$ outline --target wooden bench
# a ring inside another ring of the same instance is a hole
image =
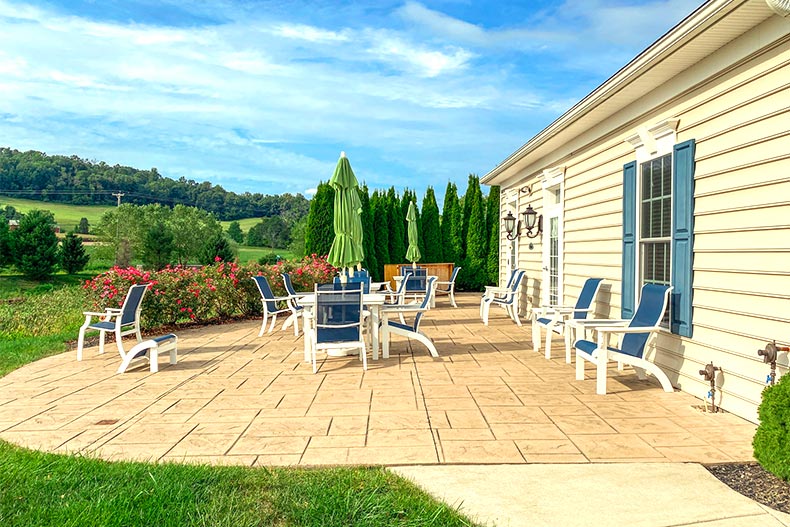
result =
[[[177,361],[177,343],[178,339],[176,335],[171,333],[143,341],[134,346],[124,357],[122,363],[118,368],[117,373],[124,373],[132,361],[139,358],[143,358],[148,359],[150,366],[150,372],[154,373],[158,372],[158,359],[159,353],[169,351],[170,357],[170,364],[175,365]]]

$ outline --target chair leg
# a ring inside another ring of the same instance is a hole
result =
[[[435,357],[439,356],[438,352],[433,342],[427,336],[420,332],[409,334],[409,338],[413,338],[419,341],[425,345],[428,349],[431,356]]]
[[[78,338],[77,351],[77,360],[80,361],[82,360],[82,355],[84,344],[84,340],[85,332],[88,326],[86,322],[80,329]]]
[[[596,393],[599,395],[606,395],[607,368],[608,362],[607,350],[598,348],[596,351]]]
[[[512,319],[516,322],[518,326],[522,326],[522,324],[519,318],[518,313],[518,308],[519,307],[514,304],[510,304],[508,307]]]
[[[449,291],[449,296],[452,304],[454,308],[457,308],[457,305],[454,296],[454,284]]]
[[[583,381],[585,377],[584,370],[585,372],[585,365],[584,363],[586,359],[579,350],[576,350],[575,379],[579,381]]]
[[[551,323],[546,326],[545,354],[545,359],[550,360],[551,358],[552,348],[551,348],[553,337],[554,330],[555,324]]]
[[[483,321],[484,325],[488,326],[488,322],[490,306],[490,302],[488,302],[484,300],[481,309],[481,317]]]
[[[271,324],[268,330],[269,334],[270,333],[272,332],[275,325],[276,324],[277,314],[273,314]]]
[[[103,330],[100,330],[100,338],[99,349],[99,353],[102,354],[104,353],[105,343],[105,333],[107,333]]]
[[[125,357],[125,352],[123,347],[122,336],[120,325],[117,325],[115,331],[116,341],[119,353],[122,359]]]
[[[565,325],[564,330],[564,338],[566,357],[566,363],[569,364],[571,363],[571,328],[567,325]]]
[[[540,326],[536,320],[537,316],[533,313],[532,326],[532,340],[533,350],[536,352],[540,352],[541,341],[540,334]]]
[[[268,319],[268,313],[265,309],[264,311],[263,318],[261,328],[259,332],[259,337],[262,337],[265,331]]]

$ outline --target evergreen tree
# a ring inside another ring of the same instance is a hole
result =
[[[442,242],[444,259],[457,265],[461,265],[462,259],[461,255],[462,251],[460,207],[457,192],[457,188],[454,183],[449,182],[446,189],[444,200],[441,224]]]
[[[377,191],[371,196],[371,209],[373,217],[375,253],[381,275],[378,276],[374,275],[378,281],[383,280],[383,265],[390,263],[389,246],[389,236],[390,232],[388,206],[387,207],[386,195],[380,193]]]
[[[305,254],[305,231],[308,218],[304,217],[294,223],[293,227],[291,229],[291,241],[288,247],[289,251],[293,253],[296,258],[302,258]]]
[[[470,218],[473,201],[468,198],[476,192],[480,194],[479,180],[475,174],[469,174],[467,189],[462,199],[462,211],[461,215],[462,227],[461,233],[462,247],[460,257],[464,259],[467,253],[467,244]],[[484,216],[482,219],[484,222]]]
[[[363,230],[363,250],[364,252],[363,267],[367,269],[372,276],[376,277],[383,276],[383,272],[379,267],[375,251],[375,243],[374,226],[368,187],[365,183],[359,190],[359,194],[362,207],[361,219]]]
[[[311,201],[305,232],[305,252],[308,254],[316,254],[320,256],[325,256],[329,254],[334,237],[333,213],[334,209],[334,189],[327,183],[320,183],[317,189],[316,193]]]
[[[82,242],[82,238],[72,233],[68,233],[61,244],[59,254],[59,261],[62,269],[69,274],[73,274],[82,270],[88,264],[90,257],[86,253]]]
[[[90,230],[88,219],[84,217],[82,217],[78,225],[75,230],[77,233],[82,234],[89,234],[89,228]]]
[[[488,282],[487,265],[487,255],[488,235],[485,222],[485,207],[479,185],[476,180],[470,186],[465,197],[470,213],[466,245],[466,255],[464,259],[464,270],[462,283],[468,290],[480,290]]]
[[[229,262],[235,260],[235,255],[227,238],[220,233],[217,233],[204,244],[199,255],[199,262],[204,265],[212,265],[218,261]]]
[[[489,194],[486,203],[487,207],[486,214],[486,221],[488,236],[487,262],[488,284],[495,284],[498,282],[500,250],[499,241],[499,230],[500,190],[500,186],[491,186]]]
[[[31,210],[20,219],[18,228],[11,233],[11,246],[15,265],[27,278],[40,281],[47,278],[55,272],[58,262],[58,242],[55,232],[55,225],[54,218],[51,212],[42,210]]]
[[[242,243],[244,239],[244,235],[240,227],[239,222],[234,220],[229,225],[226,232],[229,238],[234,241],[238,243]]]
[[[0,269],[12,263],[10,241],[10,233],[7,219],[0,213]]]
[[[388,216],[389,236],[388,240],[389,246],[389,261],[386,263],[400,263],[405,261],[406,248],[405,223],[405,214],[401,214],[401,210],[400,201],[395,191],[394,187],[390,187],[384,199],[386,203]]]
[[[425,251],[423,261],[427,263],[442,262],[443,256],[440,224],[439,219],[439,211],[433,188],[429,186],[426,191],[423,201],[421,220],[422,225],[421,232],[421,236],[424,240]]]
[[[168,226],[163,222],[160,221],[153,224],[144,235],[141,258],[146,268],[152,269],[157,271],[162,269],[167,265],[171,263],[174,247],[174,237],[172,232]]]

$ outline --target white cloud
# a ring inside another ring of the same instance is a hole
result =
[[[314,188],[305,189],[302,193],[306,196],[312,196],[316,194],[317,190],[317,188],[313,187]]]
[[[343,42],[349,40],[349,32],[345,31],[337,32],[303,24],[282,24],[274,27],[274,33],[284,37],[304,40],[315,43],[336,42]]]

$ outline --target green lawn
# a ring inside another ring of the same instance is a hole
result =
[[[83,457],[46,454],[18,448],[0,441],[0,524],[4,527],[69,526],[146,526],[167,527],[204,526],[371,526],[467,526],[472,524],[449,507],[434,500],[408,482],[380,468],[287,469],[193,466],[173,464],[113,463]]]
[[[108,206],[86,205],[74,205],[52,202],[14,198],[6,196],[0,196],[0,207],[4,207],[10,205],[16,208],[20,213],[26,213],[34,209],[48,210],[53,213],[56,223],[60,226],[62,231],[72,231],[79,223],[81,218],[87,218],[91,228],[98,224],[103,214],[114,207]]]
[[[121,462],[107,462],[81,455],[55,455],[20,448],[0,440],[0,527],[72,526],[163,527],[202,526],[371,526],[470,526],[474,524],[403,479],[380,467],[321,468],[317,469],[225,467]],[[11,274],[0,275],[0,376],[39,358],[66,350],[66,341],[75,339],[81,322],[84,298],[78,284],[90,274],[79,276],[56,275],[49,283],[39,284]]]
[[[292,259],[296,256],[292,252],[287,249],[272,249],[259,247],[237,246],[239,262],[244,263],[251,261],[256,261],[261,257],[265,255],[273,254],[281,256],[284,259]]]

